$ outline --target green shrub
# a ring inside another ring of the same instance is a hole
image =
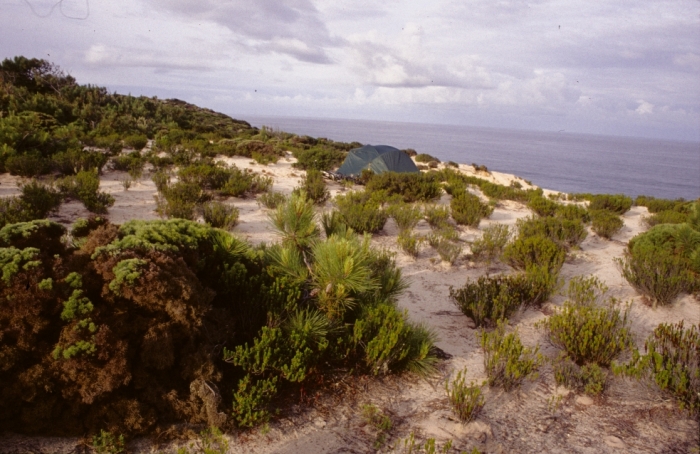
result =
[[[484,365],[488,378],[489,387],[502,387],[507,391],[519,386],[525,379],[535,379],[539,368],[543,361],[543,357],[539,352],[539,347],[532,349],[523,346],[518,335],[517,331],[506,335],[504,323],[499,322],[495,330],[489,332],[482,330],[480,337],[480,342],[484,355]]]
[[[462,253],[462,245],[444,236],[440,235],[438,240],[434,247],[438,253],[442,261],[448,262],[450,265],[454,264]]]
[[[316,204],[323,204],[328,199],[330,195],[321,171],[313,168],[307,170],[305,178],[300,182],[301,184],[299,188],[295,189],[296,192],[300,190],[305,192],[308,199],[312,200]]]
[[[384,226],[388,218],[388,214],[381,207],[379,203],[375,200],[366,192],[356,192],[350,192],[345,195],[338,195],[335,200],[339,212],[342,218],[343,223],[358,233],[373,233],[381,230]]]
[[[11,155],[5,160],[4,165],[5,169],[11,174],[29,178],[45,174],[50,172],[52,165],[52,161],[49,159],[44,157],[38,152],[27,152],[29,153]]]
[[[577,392],[583,392],[591,396],[597,396],[601,394],[605,391],[607,383],[607,373],[599,365],[592,363],[581,366],[572,361],[565,355],[560,355],[553,363],[553,371],[555,380],[558,386],[564,386]]]
[[[57,181],[56,185],[64,197],[73,198],[80,200],[88,210],[94,213],[106,213],[108,208],[114,204],[114,199],[111,195],[99,191],[99,179],[97,169],[91,171],[80,171],[74,176],[67,176]]]
[[[687,222],[689,214],[673,210],[663,210],[655,213],[650,216],[643,219],[645,223],[648,227],[653,227],[660,224],[682,224]]]
[[[690,210],[689,204],[690,203],[681,198],[675,200],[661,199],[643,195],[636,198],[634,204],[638,206],[645,206],[650,213],[658,213],[664,211],[675,211],[679,213],[683,213],[688,214]]]
[[[548,238],[540,235],[525,237],[520,236],[506,246],[503,255],[503,259],[515,268],[523,270],[533,266],[545,267],[555,273],[560,269],[563,264],[566,254],[565,248]]]
[[[574,204],[560,204],[556,212],[555,216],[564,219],[572,221],[580,221],[584,224],[590,222],[590,215],[589,211],[585,208],[581,206]]]
[[[238,382],[238,389],[234,392],[233,403],[233,411],[232,415],[238,427],[247,428],[254,427],[268,421],[270,416],[270,412],[268,407],[271,399],[277,392],[277,377],[255,380],[249,375],[246,376]]]
[[[391,431],[393,424],[390,417],[383,413],[377,406],[370,404],[366,404],[362,406],[362,416],[366,423],[370,425],[373,429],[377,431],[377,436],[375,440],[374,447],[377,449],[381,448],[385,442],[387,433]]]
[[[397,243],[402,250],[412,257],[417,257],[420,245],[422,239],[413,234],[407,230],[402,230],[399,234],[397,238]]]
[[[413,230],[418,223],[424,216],[420,207],[411,204],[403,203],[397,203],[389,206],[386,210],[387,214],[395,220],[400,232]]]
[[[206,203],[202,207],[202,215],[206,223],[216,228],[221,228],[226,230],[230,230],[238,224],[239,210],[235,206],[229,205],[216,201]]]
[[[306,170],[313,169],[329,171],[339,166],[345,158],[346,153],[338,150],[319,145],[312,148],[292,152],[297,159],[297,162],[293,164],[294,167]]]
[[[531,279],[527,273],[513,275],[483,276],[474,281],[468,281],[464,287],[456,290],[450,286],[450,297],[454,304],[467,316],[472,319],[477,327],[487,326],[496,326],[498,321],[507,319],[517,310],[521,307],[539,303],[542,298],[539,294],[540,290],[535,280]]]
[[[323,230],[327,237],[336,234],[343,236],[347,231],[347,227],[344,223],[342,217],[339,212],[334,210],[330,212],[325,212],[322,214],[321,223]]]
[[[156,211],[161,217],[172,218],[178,218],[190,220],[194,220],[197,207],[210,199],[210,196],[203,190],[201,186],[195,183],[190,183],[179,181],[164,188],[156,197]]]
[[[58,208],[61,203],[61,194],[52,187],[40,183],[35,180],[26,183],[20,184],[21,195],[18,197],[0,198],[0,226],[20,222],[25,222],[37,219],[43,219],[50,213]]]
[[[124,144],[129,147],[137,151],[142,150],[148,144],[148,139],[145,135],[141,134],[134,134],[128,136],[124,138]]]
[[[425,153],[422,153],[415,155],[414,160],[417,162],[425,163],[432,162],[442,162],[437,158],[435,157]]]
[[[490,215],[493,210],[487,205],[482,203],[478,197],[472,194],[466,192],[461,194],[453,196],[450,205],[452,217],[458,225],[467,225],[473,227],[478,227],[481,219]]]
[[[678,401],[681,408],[686,410],[697,419],[700,415],[700,358],[700,325],[692,325],[688,328],[684,327],[683,320],[677,324],[660,324],[645,342],[645,354],[641,354],[637,351],[633,352],[633,359],[628,363],[614,368],[616,373],[640,377],[650,378],[663,390],[670,392]]]
[[[591,210],[592,230],[601,237],[609,239],[621,229],[624,224],[623,220],[615,213],[604,209],[600,210]]]
[[[104,225],[108,223],[108,220],[106,218],[98,216],[92,216],[87,219],[83,218],[77,219],[74,224],[70,232],[74,238],[83,238],[88,236],[91,232],[99,227]]]
[[[620,194],[615,195],[603,194],[597,194],[590,197],[589,209],[590,211],[599,210],[607,210],[620,215],[625,213],[632,207],[632,200],[630,197]]]
[[[258,196],[258,202],[263,206],[269,209],[275,209],[281,204],[286,202],[287,198],[284,194],[279,192],[269,191],[263,193]]]
[[[621,308],[615,299],[611,298],[606,305],[602,306],[579,304],[567,301],[560,310],[541,323],[546,330],[551,343],[555,346],[565,351],[567,356],[580,366],[591,363],[607,367],[618,354],[632,346],[632,335],[629,328],[629,306]]]
[[[63,152],[57,153],[52,156],[54,166],[62,175],[72,175],[82,170],[91,170],[97,168],[100,173],[107,161],[107,156],[103,153],[76,148]]]
[[[303,191],[292,195],[288,201],[278,206],[276,210],[270,213],[269,217],[274,227],[284,244],[290,245],[299,250],[307,250],[320,235],[320,231],[316,223],[317,219],[313,207],[313,202],[307,199]]]
[[[410,203],[418,201],[422,201],[426,202],[437,198],[442,194],[442,189],[439,181],[432,174],[414,173],[385,172],[378,175],[373,175],[366,184],[366,191],[371,192],[385,191],[389,196],[398,195],[402,197],[404,202]]]
[[[112,159],[112,162],[115,170],[128,172],[131,177],[136,180],[140,179],[143,174],[143,171],[146,161],[138,152],[132,152],[132,153],[120,155]]]
[[[472,421],[477,417],[485,404],[485,400],[481,391],[481,387],[473,383],[467,386],[466,381],[467,368],[458,372],[454,380],[450,383],[448,379],[445,384],[445,390],[447,394],[448,400],[458,418],[465,423]]]
[[[530,209],[538,215],[543,217],[550,216],[554,216],[557,212],[559,210],[560,204],[559,204],[541,196],[535,196],[530,199],[527,205]]]
[[[539,218],[532,217],[528,218],[517,220],[518,231],[520,238],[539,236],[548,238],[555,242],[571,247],[578,245],[586,238],[587,232],[583,223],[579,220],[569,220],[557,217],[541,217]]]
[[[101,430],[99,435],[94,436],[91,444],[96,454],[121,454],[126,452],[125,440],[123,435],[116,437],[111,433],[104,430]]]
[[[443,205],[426,205],[423,212],[426,220],[432,228],[442,228],[449,225],[450,211],[449,206]]]
[[[671,304],[680,293],[692,291],[696,283],[696,278],[690,270],[690,265],[688,261],[663,249],[649,248],[638,248],[631,253],[627,253],[623,258],[616,259],[616,263],[623,277],[640,293],[646,297],[647,301],[651,302],[652,307],[656,308],[657,304],[666,305]]]

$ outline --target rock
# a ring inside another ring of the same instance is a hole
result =
[[[620,449],[625,449],[626,445],[622,440],[617,437],[613,436],[605,436],[603,439],[604,443],[609,446],[613,448]]]
[[[593,404],[594,402],[592,398],[588,396],[584,395],[576,397],[576,403],[585,406],[589,406]]]
[[[314,425],[319,428],[323,428],[326,426],[326,422],[322,419],[321,418],[317,418],[314,422]]]

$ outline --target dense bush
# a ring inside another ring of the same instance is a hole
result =
[[[636,197],[634,204],[638,206],[645,206],[650,213],[658,213],[664,211],[674,211],[687,214],[690,210],[690,203],[681,198],[676,200],[660,199],[648,196],[642,196],[644,195]]]
[[[330,171],[339,166],[345,158],[346,154],[342,151],[321,145],[312,148],[299,150],[293,152],[295,158],[297,158],[297,162],[293,164],[294,167],[306,170],[313,169]]]
[[[92,171],[80,171],[74,176],[66,176],[56,182],[56,185],[64,197],[77,199],[81,201],[88,210],[94,213],[106,213],[108,208],[114,204],[114,199],[111,195],[99,191],[99,186],[100,182],[97,170]]]
[[[511,234],[510,228],[506,225],[502,224],[492,224],[484,229],[482,236],[471,244],[471,249],[472,253],[477,260],[484,260],[488,263],[494,260],[498,260],[510,238]]]
[[[524,347],[521,342],[517,331],[505,334],[505,323],[498,323],[496,329],[490,332],[483,330],[480,335],[480,342],[484,355],[484,365],[490,387],[502,387],[506,392],[518,386],[526,379],[536,379],[537,371],[543,362],[543,358],[539,352],[539,346],[533,349]]]
[[[650,216],[644,218],[645,224],[649,227],[653,227],[660,224],[682,224],[687,222],[689,214],[673,210],[663,210],[655,213]]]
[[[645,342],[645,354],[635,351],[630,362],[614,368],[616,372],[637,377],[646,377],[654,381],[660,388],[669,392],[677,399],[681,407],[686,410],[697,419],[700,415],[700,359],[700,325],[695,325],[685,328],[683,321],[676,324],[660,324]]]
[[[411,231],[423,217],[423,213],[420,207],[412,204],[402,203],[396,203],[387,207],[386,211],[389,216],[394,219],[400,231]]]
[[[235,206],[229,205],[217,201],[213,201],[202,205],[202,215],[205,222],[215,228],[221,228],[226,230],[230,230],[238,224],[239,210]]]
[[[173,184],[169,184],[156,195],[156,211],[161,217],[170,218],[179,218],[183,219],[194,220],[196,216],[196,209],[211,198],[197,183],[190,183],[183,181],[179,181]]]
[[[382,229],[388,219],[388,215],[379,202],[372,198],[370,193],[357,191],[350,192],[345,195],[339,195],[334,199],[341,217],[344,224],[351,228],[358,233],[373,233]]]
[[[458,372],[454,380],[450,384],[449,380],[445,382],[445,389],[450,403],[455,413],[462,422],[467,423],[473,420],[477,417],[484,405],[485,401],[481,391],[481,387],[473,383],[467,386],[466,381],[467,368]]]
[[[622,215],[630,209],[632,205],[632,200],[631,198],[621,194],[616,195],[602,194],[595,194],[590,199],[589,208],[591,211],[596,210],[607,210],[617,214]]]
[[[622,219],[614,212],[604,209],[598,210],[591,210],[590,214],[592,222],[592,230],[601,237],[609,239],[623,227],[624,223]]]
[[[452,217],[458,225],[466,225],[477,228],[482,218],[487,217],[492,213],[493,209],[489,206],[481,202],[478,196],[466,192],[453,196],[450,205]]]
[[[305,192],[306,196],[316,204],[322,204],[329,198],[330,194],[327,188],[326,183],[320,170],[311,167],[306,173],[304,179],[300,181],[300,187],[294,190],[297,191],[301,190]]]
[[[421,153],[414,156],[414,160],[417,162],[425,163],[432,162],[442,162],[437,158],[435,157],[425,153]]]
[[[535,196],[531,197],[527,204],[528,208],[529,208],[538,215],[543,217],[548,216],[554,216],[557,212],[559,210],[560,204],[559,204],[541,196]]]
[[[443,228],[449,225],[450,211],[449,206],[443,205],[426,205],[424,208],[424,213],[425,219],[432,228]]]
[[[560,204],[555,215],[556,216],[566,220],[575,221],[579,221],[583,223],[587,223],[590,222],[590,215],[589,211],[585,208],[581,206],[574,204]]]
[[[547,268],[556,274],[563,264],[566,254],[565,248],[546,237],[539,235],[525,237],[520,236],[506,246],[503,255],[503,259],[516,269],[524,270],[529,267],[536,266]]]
[[[17,197],[0,198],[0,227],[10,224],[20,222],[25,222],[37,219],[43,219],[51,212],[59,207],[61,203],[61,195],[53,187],[41,184],[34,180],[20,186],[21,194]]]
[[[587,237],[587,232],[583,223],[579,220],[572,220],[556,217],[543,217],[537,218],[533,217],[519,220],[517,222],[518,233],[520,238],[539,236],[548,238],[553,241],[568,247],[572,247],[580,244]]]
[[[556,286],[556,278],[543,269],[531,269],[530,272],[512,275],[484,276],[474,281],[468,281],[465,286],[459,289],[450,288],[450,297],[455,305],[466,315],[473,320],[477,327],[484,326],[496,326],[498,321],[508,319],[515,311],[524,306],[539,305],[547,299]]]
[[[72,175],[82,170],[91,170],[97,168],[99,173],[107,162],[107,158],[106,154],[99,152],[76,148],[73,148],[63,152],[56,153],[52,158],[55,169],[62,174],[67,175]]]
[[[441,186],[437,178],[430,174],[418,173],[407,173],[385,172],[378,175],[374,175],[366,184],[366,190],[370,192],[385,191],[390,196],[395,195],[399,195],[403,198],[404,202],[429,201],[439,197],[442,192]]]
[[[580,366],[563,354],[553,361],[553,371],[555,380],[557,385],[566,387],[578,392],[583,392],[591,396],[597,396],[601,394],[605,391],[607,384],[607,372],[595,363],[590,363]]]
[[[285,202],[287,198],[285,195],[279,192],[271,191],[267,191],[259,195],[257,199],[259,204],[266,207],[266,208],[273,209],[277,208],[277,206]]]
[[[629,328],[629,306],[621,309],[618,302],[611,298],[606,305],[600,306],[589,304],[583,304],[567,301],[560,310],[541,323],[547,332],[551,343],[563,350],[570,359],[579,366],[591,363],[607,367],[618,354],[632,346],[632,335]]]

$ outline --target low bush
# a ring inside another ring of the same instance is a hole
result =
[[[326,183],[320,170],[312,168],[306,171],[304,179],[300,181],[300,186],[294,190],[297,191],[304,191],[308,199],[312,200],[316,204],[323,204],[330,196]]]
[[[490,332],[483,330],[480,334],[480,344],[484,354],[484,365],[490,387],[502,387],[506,392],[518,386],[526,379],[534,379],[538,376],[537,371],[543,362],[543,358],[539,351],[539,346],[533,349],[524,347],[521,342],[517,331],[507,334],[505,332],[505,323],[499,322],[495,330]]]
[[[347,231],[348,227],[343,221],[342,217],[339,212],[334,210],[330,212],[323,212],[321,219],[321,224],[325,234],[327,238],[332,235],[337,234],[342,236]]]
[[[304,149],[293,152],[295,158],[297,158],[297,162],[293,164],[294,167],[306,170],[313,169],[330,171],[341,165],[347,154],[336,149],[326,147],[322,145],[318,145],[308,149]]]
[[[442,191],[441,185],[437,178],[430,174],[418,173],[411,173],[385,172],[381,174],[372,176],[366,184],[366,190],[370,192],[385,191],[388,196],[399,195],[402,197],[404,202],[410,203],[418,201],[422,201],[426,202],[437,198],[441,195]]]
[[[630,209],[632,205],[632,199],[629,197],[622,194],[613,195],[605,194],[597,194],[590,197],[589,210],[607,210],[617,214],[622,215]]]
[[[568,247],[572,247],[580,244],[587,237],[587,232],[583,223],[579,220],[569,220],[557,217],[543,217],[537,218],[533,217],[517,220],[517,226],[519,234],[519,238],[524,238],[538,236],[549,238],[553,241]]]
[[[80,171],[74,176],[67,176],[57,180],[56,185],[64,197],[77,199],[81,201],[88,210],[94,213],[106,213],[108,208],[114,204],[114,198],[110,195],[104,192],[99,192],[99,185],[100,183],[97,169],[94,170]]]
[[[618,215],[611,211],[604,209],[599,210],[591,210],[590,214],[592,222],[592,229],[595,233],[604,238],[609,239],[623,227],[624,223],[622,219]]]
[[[155,196],[156,200],[156,211],[161,217],[168,218],[178,218],[190,220],[194,220],[196,216],[196,209],[211,198],[197,183],[190,183],[182,181],[178,181],[177,183],[169,184]]]
[[[618,302],[612,298],[603,306],[598,306],[567,301],[559,311],[540,323],[546,330],[551,343],[564,351],[569,358],[580,366],[590,363],[594,363],[600,366],[607,367],[618,354],[627,349],[631,348],[633,340],[628,321],[629,307],[621,308]]]
[[[450,383],[449,379],[445,384],[445,390],[447,394],[448,400],[454,412],[462,422],[467,423],[475,419],[481,411],[485,403],[485,400],[481,391],[481,387],[473,382],[467,386],[466,379],[467,369],[465,368],[456,374],[455,379]]]
[[[362,415],[365,422],[373,428],[377,433],[377,435],[373,446],[377,449],[381,448],[385,444],[387,433],[391,431],[393,424],[390,417],[385,414],[377,406],[370,404],[366,404],[362,406]]]
[[[230,230],[238,224],[239,210],[235,206],[229,205],[216,201],[212,201],[202,205],[202,215],[205,222],[215,228],[221,228],[226,230]]]
[[[566,254],[565,248],[546,237],[539,235],[524,237],[520,236],[506,246],[503,255],[503,259],[512,266],[517,269],[523,270],[533,266],[545,267],[554,273],[557,273],[563,264]]]
[[[454,264],[460,256],[463,248],[461,244],[447,237],[440,235],[438,240],[434,247],[438,253],[442,261],[444,261],[450,264]]]
[[[465,192],[458,195],[453,196],[450,205],[452,217],[457,224],[475,227],[477,228],[482,218],[487,217],[492,213],[493,209],[489,206],[481,202],[478,196]]]
[[[415,258],[418,254],[419,248],[422,241],[422,238],[412,234],[409,230],[402,230],[399,234],[397,238],[397,243],[401,249],[409,255]]]
[[[584,207],[574,204],[560,204],[556,212],[555,216],[564,219],[572,221],[579,221],[585,224],[586,223],[590,222],[590,214],[588,210]]]
[[[335,200],[339,212],[342,218],[343,223],[358,233],[375,233],[383,228],[388,218],[386,211],[381,208],[380,203],[375,200],[366,192],[353,191],[343,195],[338,195]]]
[[[123,139],[125,145],[130,148],[135,149],[133,150],[139,151],[146,147],[148,140],[147,136],[142,134],[135,134],[127,136]]]
[[[403,203],[396,203],[398,204],[393,204],[387,207],[386,211],[389,216],[394,219],[400,231],[411,231],[423,217],[423,213],[420,207],[411,204]]]
[[[560,204],[541,196],[535,196],[531,197],[527,204],[528,208],[529,208],[538,215],[543,217],[548,216],[554,216],[557,212],[559,210]]]
[[[521,307],[540,304],[547,298],[555,286],[543,289],[542,278],[535,272],[511,275],[483,276],[475,281],[468,281],[465,286],[459,289],[450,288],[450,297],[454,304],[467,316],[472,319],[477,327],[488,326],[496,326],[499,321],[507,319]],[[539,271],[550,276],[545,270],[540,269]]]
[[[21,154],[13,154],[6,158],[4,162],[4,169],[11,174],[29,178],[49,173],[52,168],[52,160],[44,157],[38,152],[29,152]]]
[[[291,196],[284,204],[279,204],[275,211],[268,214],[273,227],[281,238],[283,244],[293,247],[299,251],[305,251],[309,249],[320,236],[320,231],[316,223],[317,218],[313,208],[313,202],[307,199],[305,193],[302,191]]]
[[[580,366],[563,354],[553,361],[553,370],[555,381],[559,386],[563,386],[577,392],[583,392],[591,396],[597,396],[601,394],[605,391],[607,383],[607,372],[597,364],[591,363]]]
[[[137,152],[133,152],[128,154],[123,154],[112,158],[112,163],[115,170],[128,172],[131,177],[136,180],[140,179],[143,174],[143,170],[147,160]]]
[[[649,227],[653,227],[660,224],[682,224],[687,222],[689,214],[673,210],[662,210],[664,211],[659,211],[643,219],[644,223]]]
[[[259,204],[269,209],[275,209],[279,205],[285,202],[287,198],[285,195],[279,192],[271,191],[267,191],[259,195],[257,199]]]
[[[442,162],[437,158],[435,157],[425,153],[421,153],[414,156],[414,160],[417,162],[425,163],[434,162]]]
[[[484,229],[484,231],[480,238],[474,241],[471,246],[472,252],[477,260],[483,260],[490,264],[494,260],[498,260],[507,244],[511,234],[510,229],[507,225],[501,224],[492,224]]]
[[[630,252],[626,253],[624,257],[616,259],[616,263],[623,277],[640,293],[650,302],[654,309],[658,305],[669,305],[682,293],[692,291],[696,284],[696,278],[689,268],[689,261],[664,249],[644,248],[639,248]]]
[[[54,168],[64,175],[73,175],[82,170],[91,170],[97,168],[99,173],[107,162],[107,157],[104,153],[77,148],[63,152],[57,153],[52,157]]]
[[[426,205],[424,208],[424,215],[425,219],[432,228],[443,228],[449,224],[450,212],[449,206],[443,205]]]
[[[51,186],[45,185],[40,183],[35,180],[20,185],[21,194],[17,197],[0,198],[0,227],[10,224],[21,222],[26,222],[38,219],[43,219],[60,206],[62,197],[60,193]]]
[[[645,355],[635,350],[632,360],[626,364],[614,367],[615,373],[642,378],[648,378],[654,381],[661,389],[669,392],[677,399],[681,408],[686,410],[697,419],[700,418],[700,365],[700,325],[692,325],[686,329],[683,320],[677,324],[660,324],[653,332],[645,342]]]
[[[640,195],[635,200],[634,204],[638,206],[645,206],[650,213],[658,213],[664,211],[675,211],[679,213],[688,213],[690,210],[688,202],[683,199],[670,200],[666,199],[658,199],[653,197]]]

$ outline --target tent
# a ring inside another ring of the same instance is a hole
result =
[[[344,162],[336,172],[343,176],[360,175],[363,169],[369,169],[378,174],[389,171],[400,172],[420,172],[413,161],[407,154],[396,148],[384,145],[366,145],[362,147],[350,150]]]

